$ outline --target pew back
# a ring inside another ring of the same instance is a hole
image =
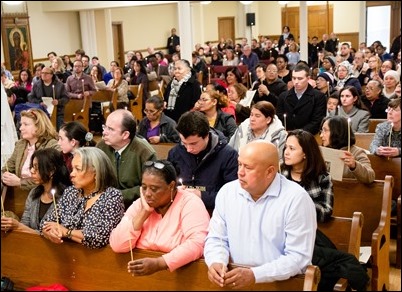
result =
[[[355,145],[366,150],[369,150],[370,145],[374,137],[375,133],[355,133],[355,138],[356,140]]]
[[[84,125],[86,129],[89,129],[88,125],[89,123],[89,111],[91,103],[91,99],[89,98],[86,98],[82,99],[70,99],[65,106],[64,111],[64,122],[68,122],[73,121],[75,120],[80,122]]]
[[[371,246],[372,285],[372,290],[379,291],[389,287],[389,269],[390,223],[391,203],[393,180],[393,176],[386,176],[384,180],[376,180],[371,184],[364,184],[354,179],[343,179],[343,181],[333,181],[334,201],[333,216],[351,217],[355,211],[359,211],[363,213],[365,218],[361,239],[361,246]]]
[[[155,149],[156,153],[158,159],[167,159],[169,151],[176,145],[178,144],[174,143],[159,143],[157,144],[151,144],[151,146]]]
[[[173,272],[161,271],[149,276],[133,277],[127,272],[127,264],[130,259],[130,253],[120,254],[114,253],[109,246],[96,250],[90,250],[76,243],[65,242],[60,245],[56,245],[36,234],[14,231],[6,234],[2,233],[1,240],[1,252],[2,258],[1,265],[2,275],[9,277],[14,281],[16,289],[24,290],[28,287],[39,285],[49,285],[55,283],[61,283],[70,290],[109,291],[161,290],[165,291],[182,290],[192,290],[205,291],[216,290],[221,291],[232,290],[231,287],[221,288],[213,284],[208,280],[207,267],[203,259],[191,263]],[[256,284],[245,289],[247,290],[257,290],[316,291],[320,276],[318,267],[309,266],[305,275],[298,275],[287,280],[270,283]],[[159,257],[162,253],[135,249],[133,253],[134,260],[146,257]]]

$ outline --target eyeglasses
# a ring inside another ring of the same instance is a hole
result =
[[[46,75],[52,74],[53,73],[47,72],[41,72],[41,74]]]
[[[208,98],[201,98],[197,101],[200,102],[206,102],[212,100]]]
[[[144,113],[147,114],[153,115],[157,113],[159,110],[152,110],[144,109]]]
[[[150,161],[146,161],[144,164],[145,167],[155,167],[157,169],[162,170],[165,166],[166,165],[160,162]]]
[[[319,132],[320,135],[321,133],[324,134],[330,132],[330,130],[325,128],[322,128]]]
[[[115,132],[114,131],[116,130],[104,124],[102,126],[103,131]]]
[[[388,107],[385,111],[386,113],[393,112],[400,112],[400,109],[399,109]]]
[[[36,173],[38,170],[38,165],[32,165],[31,164],[30,169],[32,173]]]

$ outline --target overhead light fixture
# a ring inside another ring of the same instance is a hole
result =
[[[278,1],[278,4],[282,5],[286,5],[290,2],[288,1]]]
[[[2,3],[12,6],[14,6],[22,4],[24,1],[2,1]]]
[[[240,1],[240,3],[244,5],[248,5],[254,2],[252,1]]]
[[[211,4],[212,1],[201,1],[200,4],[205,5]]]

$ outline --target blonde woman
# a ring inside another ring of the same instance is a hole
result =
[[[117,107],[119,109],[124,109],[124,108],[128,109],[130,108],[129,103],[129,99],[127,94],[128,90],[128,84],[126,80],[124,78],[124,73],[122,69],[123,68],[117,67],[117,69],[116,67],[113,76],[115,77],[109,81],[107,85],[107,90],[113,91],[117,90],[118,94]]]

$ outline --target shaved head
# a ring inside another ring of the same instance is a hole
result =
[[[273,144],[263,140],[257,140],[249,143],[240,148],[238,162],[239,160],[239,165],[238,176],[241,186],[256,200],[263,195],[274,179],[278,171],[279,159],[278,148]]]

